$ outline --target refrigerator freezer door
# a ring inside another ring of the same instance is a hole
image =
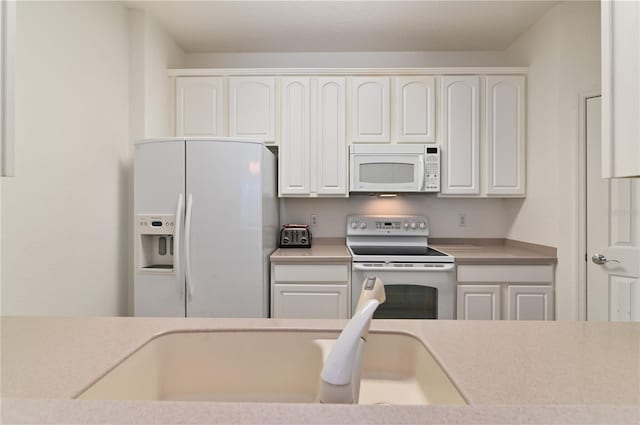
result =
[[[187,303],[187,317],[266,317],[268,286],[263,277],[262,244],[262,144],[221,141],[194,141],[186,142],[187,184],[187,198],[191,195],[192,203],[190,234],[184,237],[190,240],[189,258],[185,258],[191,267],[190,280],[194,296]]]
[[[176,230],[174,244],[180,244],[182,238],[178,236],[184,228],[184,204],[179,205],[180,195],[184,197],[185,181],[185,140],[177,139],[137,144],[135,148],[134,179],[134,216],[143,215],[152,215],[177,214],[175,221]],[[171,273],[141,269],[141,245],[140,234],[136,233],[134,244],[134,316],[162,316],[185,317],[185,298],[184,269],[182,255],[174,255],[180,261]],[[175,253],[181,253],[185,250],[181,245],[175,247]]]

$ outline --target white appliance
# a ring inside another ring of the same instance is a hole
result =
[[[347,220],[347,246],[352,256],[352,294],[359,294],[362,289],[362,282],[368,277],[378,277],[384,282],[386,294],[386,302],[378,307],[373,318],[444,319],[455,319],[455,290],[456,290],[454,257],[428,246],[429,226],[425,216],[349,216]],[[352,296],[352,312],[355,312],[357,300]]]
[[[351,144],[350,149],[350,192],[382,193],[413,192],[423,193],[440,191],[440,149],[438,145],[428,144]]]
[[[278,232],[278,214],[275,156],[260,142],[248,139],[202,138],[168,138],[138,141],[135,145],[134,173],[135,255],[134,302],[135,316],[223,317],[268,317],[269,272],[268,257],[276,247]]]

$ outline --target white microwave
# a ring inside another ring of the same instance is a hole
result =
[[[386,193],[409,192],[426,193],[440,191],[440,146],[431,144],[351,144],[350,149],[350,192]]]

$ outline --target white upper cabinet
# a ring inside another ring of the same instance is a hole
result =
[[[345,77],[323,77],[317,79],[315,94],[315,124],[316,168],[316,190],[319,195],[337,195],[344,196],[348,195],[347,183],[348,179],[346,131],[345,125],[346,119],[345,112]]]
[[[310,149],[310,131],[309,127],[310,109],[310,83],[308,77],[287,77],[281,79],[281,133],[279,167],[280,173],[280,195],[302,195],[310,193],[310,175],[309,171]]]
[[[476,76],[443,76],[442,81],[441,95],[442,135],[442,194],[472,195],[480,193],[480,178],[479,167],[480,163],[479,150],[480,144],[479,111],[480,105],[479,90],[480,78]]]
[[[229,77],[229,136],[256,138],[271,143],[275,143],[275,77],[250,77]]]
[[[351,142],[377,143],[390,143],[390,77],[351,77]]]
[[[219,77],[177,77],[176,82],[176,136],[224,136],[223,125],[223,79]]]
[[[525,76],[487,76],[485,93],[486,99],[486,120],[488,159],[486,172],[487,180],[487,194],[492,195],[525,196]]]
[[[602,68],[602,176],[606,178],[613,177],[636,177],[640,175],[640,1],[630,1],[612,0],[601,2]]]
[[[346,133],[345,128],[345,77],[283,77],[280,84],[281,122],[281,138],[279,152],[279,196],[348,196],[347,182],[348,178]]]
[[[429,76],[413,76],[411,77],[396,77],[394,103],[396,120],[395,131],[395,138],[397,142],[402,143],[407,142],[426,143],[435,141],[435,77]]]

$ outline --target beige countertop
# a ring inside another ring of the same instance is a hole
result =
[[[278,248],[270,257],[271,263],[306,262],[351,262],[351,256],[345,244],[345,238],[313,238],[311,248]]]
[[[337,320],[130,318],[1,318],[2,334],[2,423],[66,422],[147,423],[173,422],[212,423],[393,423],[422,421],[460,423],[497,423],[532,421],[538,423],[594,423],[598,420],[610,423],[637,423],[640,418],[640,323],[518,322],[375,320],[372,326],[372,332],[398,331],[413,334],[425,344],[469,402],[472,407],[394,406],[329,406],[238,403],[132,402],[70,400],[105,372],[154,336],[167,332],[184,330],[199,331],[263,329],[336,331],[342,328],[347,321]]]
[[[557,262],[556,248],[512,240],[499,238],[432,238],[429,242],[430,246],[454,256],[456,264],[548,264]],[[344,238],[318,238],[313,240],[312,248],[293,248],[277,249],[270,257],[272,263],[303,262],[351,262],[351,257]]]
[[[429,242],[430,246],[454,256],[456,265],[465,264],[544,264],[555,263],[557,259],[556,248],[507,239],[471,238],[432,238]]]

